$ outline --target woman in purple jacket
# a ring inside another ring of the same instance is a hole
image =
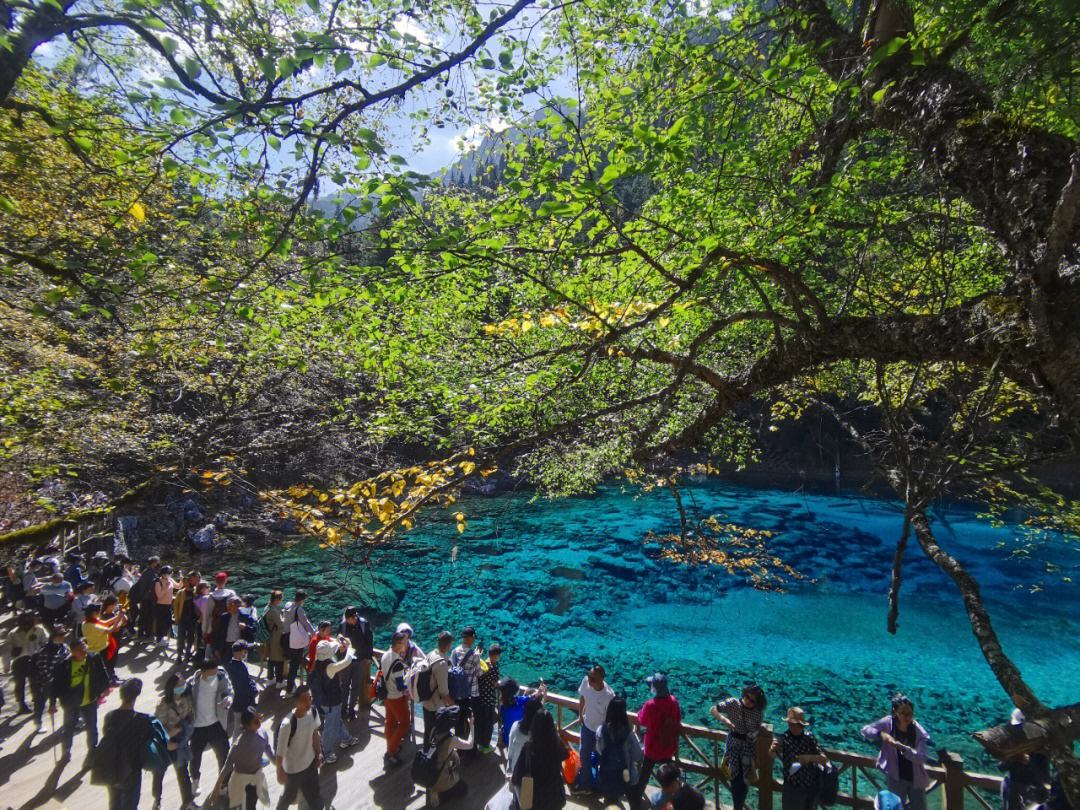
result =
[[[885,773],[889,790],[901,798],[907,810],[926,810],[926,791],[929,784],[929,778],[925,766],[928,755],[930,739],[928,733],[914,718],[914,706],[910,699],[899,693],[892,699],[892,713],[862,728],[862,734],[868,741],[880,743],[881,747],[876,766]]]

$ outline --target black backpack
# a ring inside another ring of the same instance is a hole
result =
[[[438,765],[438,744],[434,744],[417,752],[414,757],[411,768],[411,778],[415,785],[426,788],[431,788],[437,783],[443,768]]]
[[[107,716],[104,733],[98,744],[90,753],[90,784],[108,786],[120,784],[128,778],[137,769],[141,768],[141,751],[139,762],[132,762],[131,733],[140,719],[147,720],[149,716],[136,713],[123,725],[109,724]]]

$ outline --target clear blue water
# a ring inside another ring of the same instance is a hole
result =
[[[898,503],[845,494],[827,495],[749,488],[710,481],[689,485],[683,496],[701,511],[744,526],[777,532],[770,545],[785,561],[810,577],[780,593],[759,591],[725,571],[656,560],[656,548],[644,543],[646,532],[676,532],[679,520],[670,494],[606,487],[594,496],[550,501],[519,493],[464,501],[470,528],[459,537],[449,513],[435,509],[393,549],[380,551],[370,566],[357,565],[305,541],[273,553],[239,555],[230,561],[241,589],[262,594],[273,586],[304,581],[312,592],[312,615],[328,618],[346,603],[366,604],[379,613],[378,642],[386,644],[393,624],[410,621],[422,646],[431,647],[438,630],[474,624],[485,646],[496,640],[504,647],[502,670],[529,684],[543,676],[556,690],[571,694],[591,661],[604,663],[610,683],[635,705],[647,696],[642,678],[656,669],[667,671],[689,721],[706,724],[707,706],[753,679],[763,685],[772,703],[767,718],[779,725],[786,705],[801,705],[810,713],[818,737],[833,747],[868,751],[858,738],[859,726],[887,713],[889,695],[898,688],[909,695],[938,746],[963,753],[971,767],[986,770],[994,766],[970,738],[971,732],[1006,719],[1010,706],[982,658],[953,585],[911,545],[907,556],[898,635],[885,630],[890,561],[903,516]],[[935,519],[940,542],[979,578],[1004,646],[1043,700],[1057,705],[1076,700],[1080,665],[1080,592],[1075,584],[1047,578],[1044,562],[1012,555],[1013,529],[991,527],[972,507],[953,505]],[[1069,571],[1080,561],[1075,544],[1057,543],[1051,561]]]

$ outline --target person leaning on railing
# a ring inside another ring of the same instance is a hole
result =
[[[797,706],[788,709],[785,719],[788,729],[773,741],[771,754],[781,760],[783,773],[782,810],[811,810],[815,807],[820,786],[822,772],[820,767],[828,763],[828,759],[809,730],[803,710]]]
[[[864,727],[861,733],[868,741],[880,743],[881,747],[876,766],[885,773],[889,790],[901,798],[908,810],[926,810],[926,792],[930,781],[925,766],[928,755],[930,738],[926,731],[914,718],[914,707],[912,701],[899,692],[892,700],[892,710],[890,714]]]

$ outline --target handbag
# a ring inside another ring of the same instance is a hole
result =
[[[570,749],[569,756],[562,762],[562,771],[564,779],[567,785],[573,785],[576,780],[581,767],[581,760],[577,751]]]

